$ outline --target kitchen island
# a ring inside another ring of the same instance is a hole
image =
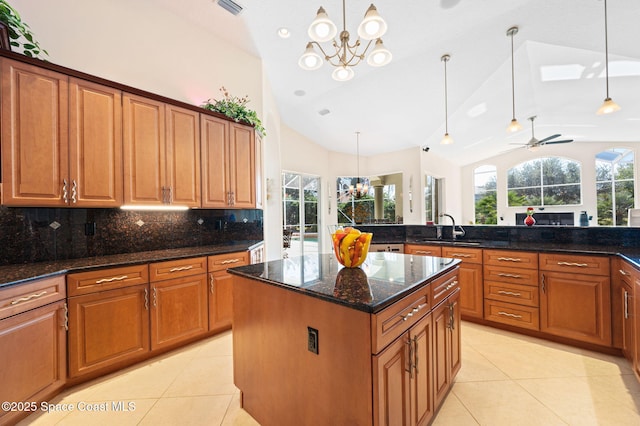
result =
[[[241,391],[241,405],[262,425],[316,425],[427,424],[446,395],[460,366],[458,260],[436,257],[406,255],[397,253],[370,253],[361,268],[349,269],[341,267],[332,254],[320,254],[281,260],[229,269],[234,276],[234,321],[233,326],[234,382]]]

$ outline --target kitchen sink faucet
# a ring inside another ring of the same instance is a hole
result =
[[[452,239],[455,240],[457,236],[463,236],[467,233],[466,232],[462,226],[458,224],[457,228],[459,228],[459,230],[456,229],[456,225],[455,220],[451,215],[444,213],[443,213],[439,215],[441,217],[445,216],[450,218],[452,222]]]

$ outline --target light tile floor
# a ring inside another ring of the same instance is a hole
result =
[[[437,425],[546,425],[640,425],[640,386],[626,360],[474,324],[462,322],[463,366],[451,391],[433,423]],[[239,393],[232,381],[232,344],[231,331],[222,334],[137,365],[122,371],[67,390],[49,403],[54,404],[68,404],[75,409],[71,412],[37,413],[22,421],[21,425],[258,425],[239,405]],[[132,404],[130,411],[116,411],[112,403]],[[87,411],[88,406],[100,409],[107,407],[108,411]]]

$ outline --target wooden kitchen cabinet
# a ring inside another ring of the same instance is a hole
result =
[[[595,256],[541,253],[539,257],[540,263],[540,330],[546,333],[590,343],[606,346],[612,346],[611,323],[611,283],[609,269],[609,258],[605,256]]]
[[[119,207],[123,202],[122,173],[121,91],[11,60],[2,59],[3,107],[3,180],[8,183],[3,203],[7,205],[36,206]]]
[[[461,315],[465,318],[483,318],[484,314],[483,289],[483,250],[476,248],[458,247],[445,245],[442,249],[442,257],[449,258],[456,258],[462,260],[459,271],[460,291],[460,307]]]
[[[200,207],[200,148],[199,113],[140,96],[125,93],[123,97],[124,167],[124,194],[125,204],[152,205],[175,204],[191,207]]]
[[[538,282],[538,252],[517,252],[505,250],[484,250],[484,318],[488,320],[527,329],[540,331],[539,311],[540,306]]]
[[[256,208],[256,152],[255,133],[254,128],[204,114],[201,114],[201,124],[202,134],[201,141],[202,163],[202,207],[211,208]]]
[[[208,330],[207,295],[207,279],[206,272],[207,262],[204,257],[161,262],[149,264],[150,278],[151,349],[156,350],[174,345],[204,334]]]
[[[209,331],[222,331],[232,327],[233,311],[233,277],[226,270],[231,267],[237,266],[241,266],[249,264],[249,257],[247,252],[232,253],[217,255],[208,257],[208,272],[209,286],[208,305]]]
[[[453,384],[453,380],[461,367],[461,319],[460,298],[461,290],[456,290],[442,303],[434,308],[432,315],[433,317],[433,372],[434,402],[436,407],[440,405]]]
[[[612,260],[612,299],[611,303],[612,307],[612,336],[613,346],[622,350],[623,355],[629,360],[633,362],[634,357],[635,339],[633,327],[634,317],[634,281],[640,277],[640,273],[628,262],[620,258],[616,258]]]
[[[37,409],[12,411],[0,409],[0,424],[13,424],[33,411],[39,411],[39,403],[46,400],[59,391],[66,384],[66,313],[64,276],[40,279],[30,283],[0,289],[0,359],[2,363],[0,370],[0,401],[37,404]]]

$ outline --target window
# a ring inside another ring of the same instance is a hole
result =
[[[372,223],[374,216],[374,202],[373,189],[368,178],[346,177],[337,177],[337,223],[341,224],[356,223]],[[359,196],[349,193],[349,187],[356,188],[358,182],[369,187],[367,192]]]
[[[507,171],[508,206],[538,206],[561,205],[576,205],[581,203],[581,167],[578,162],[558,157],[550,157],[536,159],[522,163]]]
[[[628,221],[628,209],[634,207],[634,155],[632,150],[621,148],[615,148],[598,153],[595,160],[596,174],[597,213],[599,225],[626,226]]]
[[[475,224],[497,224],[497,172],[495,166],[487,165],[478,167],[474,171],[474,189],[475,211]]]
[[[289,249],[292,255],[301,255],[319,252],[318,233],[320,226],[318,201],[320,197],[320,181],[318,177],[286,172],[282,172],[283,230],[283,247],[285,251],[284,256],[286,257],[290,254],[285,250]]]
[[[425,175],[425,183],[424,196],[425,202],[426,222],[436,222],[442,210],[443,201],[441,195],[444,194],[444,179],[438,178],[429,175]]]

